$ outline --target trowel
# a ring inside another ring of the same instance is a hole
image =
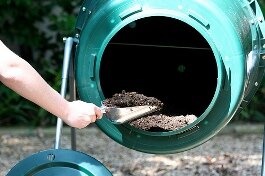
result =
[[[101,110],[112,123],[117,124],[122,124],[144,116],[149,114],[158,110],[158,107],[156,106],[150,106],[146,105],[142,106],[137,106],[120,108],[114,107],[107,107],[103,105],[103,106],[100,107]]]

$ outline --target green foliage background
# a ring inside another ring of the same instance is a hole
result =
[[[60,81],[63,52],[63,48],[64,44],[62,40],[63,37],[72,36],[73,34],[75,23],[82,0],[73,0],[69,1],[61,0],[47,0],[43,1],[29,0],[0,0],[0,39],[4,41],[9,41],[6,43],[12,50],[12,46],[16,46],[17,54],[28,61],[44,78],[50,85],[58,91],[60,88]],[[16,125],[39,126],[55,125],[56,118],[41,108],[21,97],[0,83],[0,126]],[[263,81],[260,88],[251,102],[241,114],[233,119],[233,121],[261,122],[265,122],[265,81]],[[264,0],[259,0],[259,2],[263,8],[263,12],[265,12],[265,4]],[[47,30],[49,30],[52,35],[47,35]],[[44,24],[46,26],[40,26]]]
[[[69,1],[61,0],[47,0],[43,1],[29,0],[0,0],[0,39],[12,49],[12,46],[15,46],[15,52],[30,63],[44,78],[52,87],[59,91],[60,90],[61,70],[64,44],[62,38],[74,35],[73,34],[74,28],[77,15],[82,2],[81,0],[73,0]],[[57,120],[52,115],[36,105],[21,97],[19,95],[7,88],[2,84],[0,84],[0,126],[15,125],[19,125],[42,126],[54,124]],[[46,33],[48,29],[49,34]]]

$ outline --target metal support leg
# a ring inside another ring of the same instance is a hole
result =
[[[62,78],[61,92],[61,96],[65,98],[67,87],[67,80],[69,68],[69,64],[71,59],[71,52],[73,44],[73,40],[74,41],[72,37],[68,37],[65,42],[64,55],[63,63]],[[59,118],[57,120],[56,134],[55,143],[54,149],[59,149],[61,136],[62,129],[63,125],[63,121]]]
[[[76,99],[76,88],[75,79],[74,68],[75,62],[74,64],[74,60],[73,57],[70,61],[69,70],[69,88],[70,96],[69,100],[71,101],[75,101]],[[71,129],[71,146],[72,150],[76,150],[76,130],[73,126]]]
[[[264,124],[264,129],[263,144],[262,159],[262,163],[261,176],[265,176],[265,126]]]

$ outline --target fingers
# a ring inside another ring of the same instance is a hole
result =
[[[75,128],[82,129],[86,127],[92,123],[96,122],[95,121],[96,117],[95,115],[94,118],[91,116],[84,116],[86,117],[78,118],[80,119],[76,121],[69,124],[71,126]]]
[[[102,113],[101,109],[99,107],[95,106],[94,108],[95,116],[96,114],[96,119],[101,119],[103,114]]]
[[[91,123],[93,123],[97,120],[97,116],[95,115],[90,115],[90,119]]]

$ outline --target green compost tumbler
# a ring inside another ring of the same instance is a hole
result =
[[[120,144],[131,149],[147,153],[160,154],[166,154],[182,152],[201,145],[219,132],[235,116],[249,103],[257,90],[262,80],[264,71],[265,31],[265,24],[263,15],[257,0],[108,0],[85,0],[81,6],[76,25],[75,36],[79,41],[75,53],[75,65],[77,89],[80,99],[100,105],[103,100],[123,90],[137,92],[160,99],[164,104],[164,114],[179,115],[193,114],[198,117],[194,122],[180,129],[167,131],[159,129],[143,130],[133,127],[128,123],[119,125],[111,123],[105,116],[95,124],[107,135]]]

